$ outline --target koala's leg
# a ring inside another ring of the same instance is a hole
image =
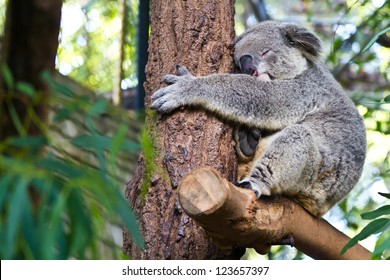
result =
[[[302,188],[307,188],[315,178],[321,158],[319,151],[311,133],[303,125],[292,125],[273,135],[273,139],[257,161],[255,162],[248,178],[246,178],[238,183],[238,186],[254,190],[257,196],[263,195],[280,194],[285,194],[291,196],[296,195],[302,191]]]

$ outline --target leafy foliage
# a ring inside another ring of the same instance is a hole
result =
[[[60,45],[59,44],[57,67],[62,74],[67,75],[86,87],[90,88],[99,93],[104,93],[108,92],[113,88],[116,70],[118,66],[119,54],[120,47],[118,43],[120,35],[120,22],[119,9],[120,1],[114,0],[94,0],[88,2],[83,6],[80,5],[80,1],[68,1],[64,3],[63,10],[64,11]],[[128,8],[126,32],[124,51],[124,60],[122,65],[125,79],[122,82],[122,88],[125,89],[135,86],[137,82],[136,75],[136,61],[135,57],[136,49],[136,30],[138,1],[133,0],[126,1]]]
[[[360,241],[365,239],[371,235],[380,233],[384,237],[378,239],[374,252],[372,254],[373,259],[381,259],[386,249],[387,250],[390,250],[390,238],[389,234],[390,224],[390,204],[381,207],[371,212],[365,213],[361,215],[362,218],[368,220],[373,220],[366,226],[361,230],[361,232],[351,239],[344,247],[341,252],[341,254],[345,253],[348,249],[352,247]],[[381,194],[389,199],[390,199],[390,194]],[[389,218],[381,217],[383,216],[388,216]],[[390,255],[389,257],[386,259],[390,259]]]
[[[55,82],[47,72],[43,77],[53,91],[51,103],[56,109],[52,111],[54,121],[60,126],[75,114],[82,114],[85,118],[85,134],[75,139],[70,139],[62,144],[81,152],[86,151],[92,154],[97,163],[96,167],[86,162],[73,160],[55,146],[46,126],[39,136],[23,135],[16,137],[9,137],[0,143],[0,238],[1,242],[0,259],[67,259],[71,258],[82,259],[88,258],[97,259],[102,258],[100,247],[102,242],[110,242],[104,233],[107,223],[124,225],[139,246],[143,247],[143,239],[138,229],[135,217],[115,180],[110,175],[109,171],[116,168],[116,156],[121,152],[126,153],[139,151],[139,145],[126,139],[126,121],[119,125],[118,131],[110,137],[101,135],[95,125],[97,116],[109,113],[109,106],[105,100],[92,101],[88,96],[81,98],[68,88]],[[36,93],[30,85],[25,83],[13,84],[12,75],[7,67],[2,66],[4,79],[9,86],[34,99]],[[17,121],[21,132],[25,131],[22,122],[16,114],[13,122]],[[112,250],[119,250],[114,245]]]

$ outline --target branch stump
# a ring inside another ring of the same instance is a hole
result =
[[[184,177],[179,187],[179,200],[184,211],[200,225],[212,238],[214,243],[224,252],[228,254],[236,247],[251,247],[261,254],[266,254],[272,245],[288,244],[294,246],[299,250],[315,259],[370,259],[370,252],[358,244],[351,248],[345,254],[340,255],[341,248],[349,241],[348,237],[336,229],[323,219],[316,218],[307,212],[299,205],[293,201],[282,197],[262,197],[257,201],[253,191],[236,187],[225,179],[218,171],[210,167],[202,167],[192,171]]]

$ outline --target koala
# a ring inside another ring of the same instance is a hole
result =
[[[348,194],[360,178],[365,159],[366,147],[365,128],[361,117],[352,102],[320,59],[321,43],[318,37],[307,29],[297,24],[267,21],[254,26],[236,39],[234,57],[235,63],[242,74],[213,74],[206,76],[196,77],[190,74],[185,67],[177,66],[177,75],[167,75],[164,79],[168,86],[157,90],[152,96],[152,107],[162,114],[166,114],[182,106],[196,107],[214,114],[238,127],[236,135],[240,156],[252,161],[243,179],[236,184],[241,187],[252,189],[258,197],[262,196],[281,195],[295,200],[314,216],[321,216]]]

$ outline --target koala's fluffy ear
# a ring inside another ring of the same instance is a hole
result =
[[[292,24],[287,24],[282,27],[282,33],[286,38],[289,44],[298,48],[301,49],[305,57],[310,61],[315,61],[319,57],[321,50],[321,42],[319,38],[313,33],[307,29],[303,27]]]

